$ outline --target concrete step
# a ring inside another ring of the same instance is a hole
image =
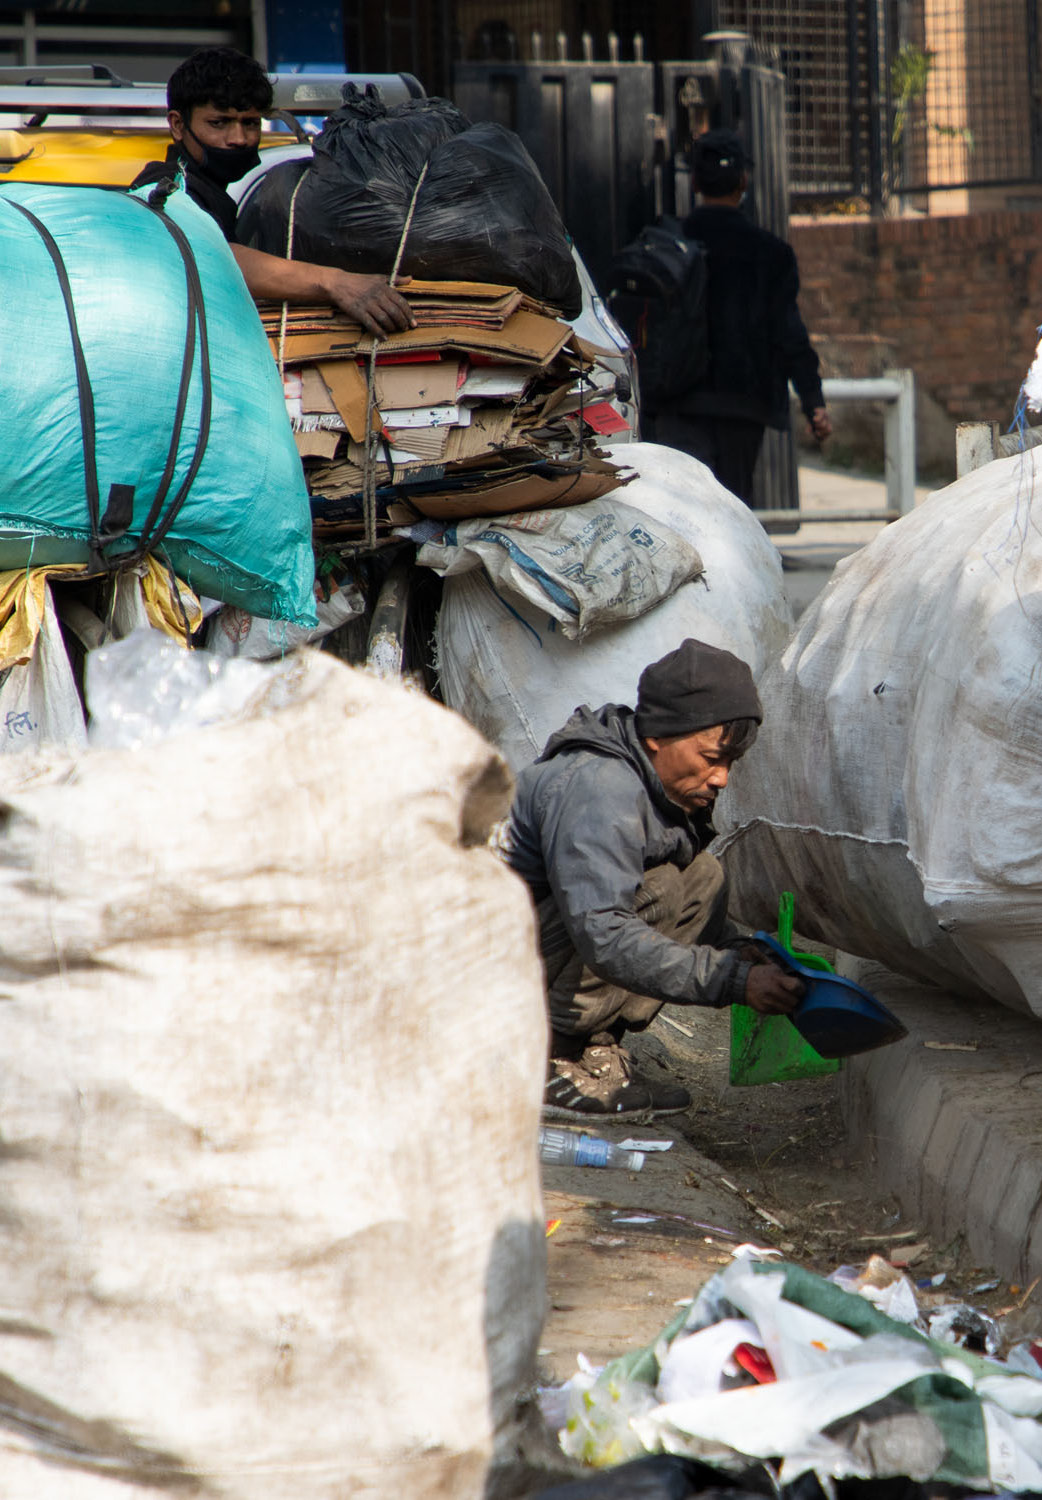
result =
[[[992,1265],[1009,1279],[1025,1283],[1042,1274],[1042,1021],[1006,1010],[994,1002],[968,1000],[893,974],[878,964],[848,959],[841,970],[871,991],[900,1017],[910,1034],[903,1042],[849,1060],[840,1079],[847,1128],[861,1141],[878,1181],[941,1245],[959,1235],[978,1264]]]

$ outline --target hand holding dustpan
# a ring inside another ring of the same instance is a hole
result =
[[[765,947],[772,959],[806,984],[806,993],[791,1014],[791,1022],[822,1058],[835,1059],[850,1056],[889,1044],[908,1035],[903,1024],[873,995],[855,982],[835,974],[830,966],[815,955],[797,954],[764,932],[757,932],[753,940]]]
[[[736,1086],[747,1086],[815,1077],[833,1073],[839,1069],[839,1062],[821,1055],[801,1035],[793,1024],[793,1017],[782,1015],[759,1015],[745,1005],[734,1005],[731,1010],[730,1083]],[[822,971],[832,972],[827,959],[814,955],[792,952],[794,901],[792,892],[783,892],[779,900],[778,935],[784,954],[784,961],[771,953],[771,958],[788,973],[794,972],[787,964],[794,958]]]

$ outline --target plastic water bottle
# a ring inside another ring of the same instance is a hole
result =
[[[540,1158],[546,1164],[603,1167],[611,1167],[634,1171],[641,1170],[645,1157],[643,1152],[623,1148],[605,1139],[566,1129],[542,1127],[539,1133]]]

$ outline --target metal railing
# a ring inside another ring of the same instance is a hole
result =
[[[916,460],[914,375],[910,369],[887,371],[883,377],[826,379],[822,383],[826,403],[879,401],[884,403],[884,460],[887,503],[884,509],[850,511],[758,510],[755,514],[762,524],[777,523],[891,522],[910,512],[915,504]]]

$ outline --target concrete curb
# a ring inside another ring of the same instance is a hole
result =
[[[1022,1284],[1042,1273],[1042,1022],[987,1002],[967,1000],[893,974],[878,964],[848,959],[841,970],[876,994],[905,1023],[910,1035],[902,1042],[850,1060],[840,1076],[844,1115],[852,1138],[861,1142],[880,1186],[894,1194],[903,1209],[941,1244],[961,1235],[973,1259]]]

